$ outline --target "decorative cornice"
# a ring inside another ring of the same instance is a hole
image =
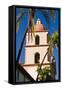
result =
[[[41,64],[37,64],[39,63],[35,64],[22,64],[22,66],[40,66]],[[49,65],[53,64],[53,62],[51,63],[46,63],[42,64],[43,65]]]
[[[46,45],[24,45],[24,47],[38,47],[49,46],[48,44]]]
[[[45,31],[34,31],[34,33],[37,32],[35,33],[40,32],[48,32],[48,30],[43,30]],[[26,32],[28,33],[32,33],[31,30],[30,32]]]

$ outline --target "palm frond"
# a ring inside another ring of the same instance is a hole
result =
[[[41,12],[45,18],[46,21],[49,25],[49,10],[41,9]]]
[[[22,12],[18,14],[16,18],[16,24],[19,20],[20,22],[20,20],[25,14],[26,13]]]
[[[29,16],[28,27],[30,28],[31,36],[31,42],[33,40],[34,30],[34,21],[35,9],[31,9],[30,7],[29,12]]]
[[[16,32],[18,32],[20,24],[20,21],[18,21],[16,25]]]
[[[50,20],[50,15],[51,17],[53,20],[54,22],[55,20],[55,10],[51,9],[53,10],[40,9],[42,10],[40,10],[44,17],[48,25],[49,28]]]
[[[55,10],[49,10],[50,14],[53,19],[54,22],[55,19]]]
[[[22,8],[20,11],[20,12],[16,17],[16,33],[18,31],[20,24],[24,16],[25,14],[26,16],[26,14],[25,10],[24,12]]]

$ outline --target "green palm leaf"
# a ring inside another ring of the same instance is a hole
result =
[[[16,32],[18,32],[20,24],[20,21],[18,21],[16,25]]]

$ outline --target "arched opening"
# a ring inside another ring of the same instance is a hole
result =
[[[37,34],[35,37],[35,45],[39,45],[39,36]]]
[[[39,63],[40,55],[38,52],[36,52],[34,57],[35,59],[35,63]]]

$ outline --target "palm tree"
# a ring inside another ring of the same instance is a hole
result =
[[[51,76],[51,70],[47,67],[44,68],[40,70],[38,66],[37,72],[39,72],[39,77],[37,78],[41,81],[51,80],[52,79]]]
[[[59,37],[58,32],[54,32],[52,36],[52,40],[55,47],[58,47],[59,45]]]
[[[48,42],[50,45],[49,44],[49,49],[46,53],[40,65],[39,66],[37,71],[38,73],[36,80],[38,81],[39,74],[42,78],[43,76],[43,79],[44,79],[43,75],[44,77],[44,73],[47,77],[47,73],[49,73],[49,72],[45,73],[42,72],[47,71],[45,67],[43,70],[41,68],[45,59],[45,58],[47,55],[48,54],[52,54],[52,50],[55,46],[56,47],[58,48],[59,44],[58,32],[55,32],[51,35],[53,36],[48,36]],[[41,79],[40,78],[40,80],[41,80]]]

